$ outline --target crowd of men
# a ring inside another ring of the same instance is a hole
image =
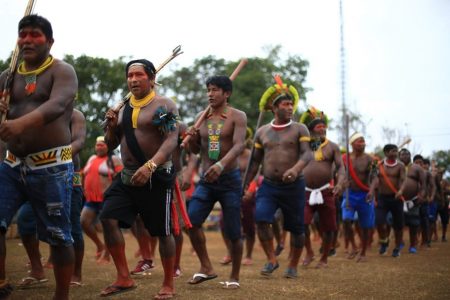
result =
[[[80,165],[79,153],[85,143],[85,117],[73,107],[79,82],[72,66],[49,55],[54,40],[50,22],[41,16],[29,15],[20,20],[18,28],[18,44],[21,62],[14,73],[3,72],[0,77],[3,95],[0,104],[1,115],[0,136],[2,143],[0,170],[0,296],[8,295],[12,289],[5,272],[6,256],[5,233],[17,211],[21,209],[21,235],[31,263],[31,273],[19,285],[29,286],[45,282],[36,236],[49,244],[56,285],[53,299],[68,299],[70,286],[82,284],[81,272],[84,247],[82,228],[96,244],[99,262],[113,260],[117,273],[115,281],[100,292],[104,297],[129,291],[137,287],[131,274],[139,274],[151,268],[155,243],[157,238],[164,277],[155,299],[169,299],[175,295],[174,277],[179,276],[182,234],[174,221],[178,210],[183,217],[192,246],[200,262],[199,269],[187,283],[195,285],[217,277],[207,250],[203,224],[217,201],[221,205],[223,216],[223,231],[232,267],[228,280],[220,283],[227,289],[239,289],[240,270],[243,253],[241,214],[241,200],[254,201],[254,211],[250,205],[250,226],[256,226],[256,232],[267,259],[260,272],[262,276],[269,276],[280,267],[277,257],[282,249],[274,246],[276,215],[282,215],[282,229],[290,233],[289,260],[282,276],[296,279],[303,248],[307,249],[301,265],[307,266],[315,259],[310,236],[310,225],[316,223],[322,240],[321,255],[316,268],[328,267],[328,257],[335,249],[340,217],[344,222],[345,236],[350,248],[347,256],[359,262],[367,261],[366,251],[372,240],[375,228],[378,232],[381,254],[385,254],[389,246],[390,229],[394,231],[393,257],[398,257],[404,245],[403,225],[409,226],[410,238],[409,253],[417,253],[419,241],[427,247],[436,229],[436,213],[440,214],[443,227],[442,240],[446,239],[446,226],[448,222],[448,199],[440,170],[431,170],[429,161],[417,154],[412,160],[408,149],[401,149],[399,158],[397,145],[385,144],[383,160],[365,153],[365,138],[360,132],[350,136],[351,152],[342,156],[339,145],[326,138],[328,119],[324,112],[312,107],[302,114],[299,123],[292,120],[299,99],[295,88],[278,82],[268,95],[267,103],[273,114],[273,120],[257,129],[250,151],[246,150],[247,117],[245,113],[233,107],[229,101],[234,87],[229,76],[218,75],[209,77],[206,82],[208,108],[197,116],[196,124],[188,128],[179,122],[177,106],[170,98],[158,94],[155,88],[156,68],[146,59],[132,60],[126,64],[125,76],[131,95],[121,107],[107,110],[104,137],[98,137],[96,147],[98,157],[93,157],[83,169]],[[121,228],[134,228],[143,259],[136,269],[130,272],[125,254],[125,242]],[[173,191],[179,188],[189,189],[195,168],[199,175],[185,213],[182,199],[178,198],[178,208],[174,206]],[[180,183],[175,175],[181,172],[181,143],[189,159]],[[102,221],[104,242],[98,238],[93,227],[96,216]],[[81,172],[85,171],[85,204],[82,210]],[[107,151],[120,147],[120,157],[105,157]],[[357,223],[362,247],[357,247],[353,227]],[[251,265],[251,258],[247,254],[246,262]],[[90,178],[89,170],[97,170]],[[153,238],[152,249],[147,248]]]

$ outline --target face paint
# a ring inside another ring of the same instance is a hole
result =
[[[45,35],[44,35],[40,29],[36,28],[23,28],[19,33],[18,42],[19,46],[25,44],[32,44],[41,45],[45,44],[47,40]]]

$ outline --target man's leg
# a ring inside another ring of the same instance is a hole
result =
[[[352,225],[352,220],[345,220],[343,221],[344,225],[344,228],[345,238],[349,243],[352,249],[349,252],[347,258],[351,259],[354,258],[357,253],[357,249],[355,241],[354,233]]]
[[[306,256],[303,262],[303,265],[306,266],[310,264],[314,258],[314,254],[311,243],[310,234],[310,229],[311,225],[309,225],[305,224],[305,231],[304,244],[306,251]]]
[[[108,250],[98,236],[96,229],[94,224],[97,216],[96,212],[89,208],[84,206],[81,213],[81,225],[83,229],[86,234],[95,244],[97,249],[96,256],[97,259],[101,259],[103,260],[98,262],[109,261],[109,254],[104,252]]]
[[[181,258],[183,243],[184,238],[183,236],[183,232],[181,229],[179,234],[174,236],[175,244],[175,260],[173,272],[173,276],[175,277],[179,277],[181,274]]]
[[[116,268],[117,274],[117,280],[112,284],[122,287],[129,287],[134,285],[134,282],[130,276],[125,253],[125,242],[117,220],[107,219],[102,221],[102,226],[103,224],[105,242],[108,249],[113,259]]]
[[[320,267],[327,264],[327,260],[329,252],[330,248],[331,249],[334,233],[333,231],[324,231],[323,234],[323,250],[321,258],[319,263],[317,267]]]
[[[267,259],[270,264],[271,262],[274,266],[277,263],[276,256],[275,256],[273,243],[274,235],[271,224],[266,222],[258,222],[257,225],[257,229],[258,237]]]
[[[305,241],[305,234],[295,234],[291,233],[290,245],[291,247],[291,256],[288,267],[290,268],[297,269],[298,264],[300,257]]]
[[[6,279],[5,260],[6,262],[6,243],[5,232],[2,230],[0,230],[0,298],[3,298],[8,299],[8,297],[11,293],[13,289],[12,287]]]
[[[211,275],[215,274],[210,260],[208,254],[206,246],[206,239],[202,227],[195,224],[189,231],[188,230],[191,243],[200,261],[201,266],[200,267],[200,272],[207,275]]]
[[[41,254],[39,248],[39,241],[36,237],[36,234],[29,235],[22,235],[21,238],[22,243],[27,253],[28,257],[30,261],[31,270],[30,271],[29,276],[37,279],[41,279],[45,278],[45,274],[41,260]]]
[[[52,246],[50,247],[51,251],[51,255],[53,259],[53,267],[56,285],[54,299],[69,299],[69,290],[71,278],[74,270],[74,250],[72,245],[68,246]]]
[[[174,284],[173,273],[175,262],[175,241],[172,235],[169,236],[159,237],[159,250],[162,264],[164,272],[164,276],[163,283],[158,295],[162,296],[167,295],[172,295],[175,293]]]
[[[240,238],[236,238],[238,239],[230,240],[230,251],[232,262],[232,268],[230,278],[231,281],[235,281],[238,282],[239,280],[240,269],[243,250],[243,246],[242,239]]]

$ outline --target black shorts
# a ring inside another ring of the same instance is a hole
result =
[[[104,192],[104,202],[102,211],[100,215],[100,220],[111,219],[118,220],[120,228],[129,228],[134,222],[137,214],[140,214],[146,228],[152,236],[167,236],[171,234],[171,213],[172,191],[175,176],[173,168],[168,169],[159,169],[152,175],[150,188],[150,184],[140,187],[131,186],[123,184],[120,176],[116,176],[109,188]]]
[[[377,206],[375,210],[376,222],[377,225],[386,224],[387,222],[387,216],[388,212],[391,212],[393,221],[393,228],[397,230],[401,230],[404,225],[404,221],[403,204],[402,200],[395,198],[395,195],[386,195],[378,194],[377,198],[378,202]]]

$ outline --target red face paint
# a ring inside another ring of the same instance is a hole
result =
[[[30,44],[41,45],[45,44],[47,41],[46,37],[40,29],[36,28],[24,28],[20,30],[19,35],[18,42],[19,46],[26,44]]]

